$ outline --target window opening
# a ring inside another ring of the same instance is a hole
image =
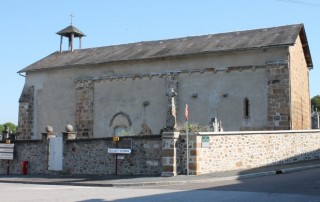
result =
[[[250,99],[246,98],[244,100],[244,118],[248,119],[250,114],[249,105],[249,100]]]
[[[114,129],[114,136],[127,136],[128,134],[128,132],[127,127],[123,126],[116,126]]]

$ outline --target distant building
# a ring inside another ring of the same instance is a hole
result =
[[[63,51],[61,46],[59,50],[19,71],[26,74],[25,85],[19,101],[19,139],[38,139],[48,124],[57,132],[62,132],[67,124],[73,125],[79,138],[105,137],[127,135],[159,134],[164,130],[178,130],[184,127],[185,119],[185,104],[189,105],[189,123],[198,125],[202,130],[206,130],[215,117],[222,122],[224,131],[251,130],[278,130],[311,129],[311,121],[309,86],[309,72],[313,65],[303,23],[278,27],[165,40],[140,42],[127,44],[83,49],[74,49],[73,44],[74,37],[80,39],[85,35],[72,25],[57,33],[61,36],[61,44],[63,37],[69,38],[69,50]]]

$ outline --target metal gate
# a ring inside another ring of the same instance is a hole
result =
[[[48,170],[58,171],[62,171],[63,151],[63,140],[61,136],[56,136],[58,137],[50,137],[49,140],[49,155]]]

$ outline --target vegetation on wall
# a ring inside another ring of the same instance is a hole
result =
[[[188,131],[191,132],[207,132],[211,131],[209,126],[202,126],[197,123],[188,123]],[[182,132],[186,132],[186,128],[185,124],[179,124],[177,127],[177,131]]]

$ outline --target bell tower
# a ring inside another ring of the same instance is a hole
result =
[[[72,20],[73,16],[71,14],[71,25],[67,27],[56,33],[57,34],[61,36],[60,41],[60,52],[62,52],[62,47],[63,37],[64,37],[68,38],[69,44],[69,51],[73,51],[74,49],[73,42],[74,44],[74,38],[79,38],[79,49],[81,49],[81,43],[82,37],[86,36],[86,35],[74,26],[72,24]]]

